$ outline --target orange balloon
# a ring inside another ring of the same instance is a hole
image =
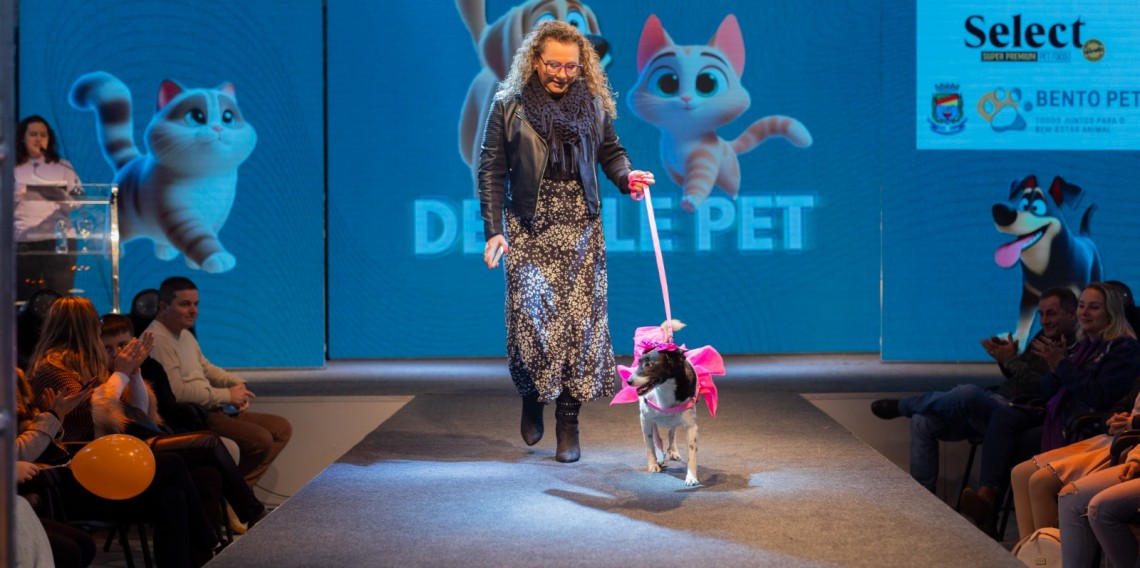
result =
[[[137,496],[147,489],[153,480],[155,472],[155,461],[153,453],[146,443],[135,437],[123,434],[114,434],[101,437],[89,443],[73,456],[69,466],[77,481],[86,489],[97,496],[112,500],[124,500]]]

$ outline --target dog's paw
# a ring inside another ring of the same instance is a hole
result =
[[[674,449],[670,449],[668,453],[668,459],[675,461],[682,461],[679,453]]]
[[[647,465],[647,471],[651,473],[659,473],[663,471],[663,464],[659,463],[655,461],[649,461]]]
[[[685,485],[690,487],[699,485],[700,484],[696,476],[691,474],[686,474]]]

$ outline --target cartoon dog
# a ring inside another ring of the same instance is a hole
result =
[[[999,247],[995,254],[995,263],[1004,268],[1011,268],[1020,261],[1022,265],[1022,294],[1020,302],[1020,315],[1015,337],[1020,341],[1023,350],[1034,320],[1040,294],[1049,287],[1062,286],[1072,288],[1078,295],[1086,284],[1102,280],[1102,265],[1099,251],[1089,235],[1089,222],[1096,205],[1090,205],[1083,214],[1078,234],[1073,233],[1061,208],[1075,209],[1083,196],[1083,189],[1058,177],[1054,178],[1047,192],[1039,187],[1035,176],[1031,175],[1021,181],[1012,183],[1008,202],[993,204],[992,215],[998,232],[1015,236],[1015,240]]]
[[[485,0],[456,0],[457,9],[471,35],[483,68],[470,84],[460,118],[458,139],[461,157],[472,169],[473,178],[477,170],[482,131],[497,84],[507,76],[513,58],[524,36],[540,22],[551,19],[568,22],[574,25],[585,34],[597,52],[603,67],[609,63],[608,44],[602,36],[597,19],[589,7],[578,0],[528,0],[512,8],[492,24],[486,22]]]
[[[624,381],[624,386],[614,397],[610,404],[639,402],[641,427],[646,447],[648,472],[655,473],[663,471],[666,460],[681,461],[676,444],[676,431],[679,426],[685,426],[688,445],[688,456],[685,483],[688,487],[698,485],[697,470],[697,440],[696,407],[699,400],[703,398],[711,414],[715,417],[718,395],[711,376],[725,374],[723,360],[718,352],[709,345],[690,350],[671,342],[671,334],[664,329],[669,322],[661,326],[639,327],[635,333],[633,367],[618,366],[618,371]],[[668,429],[667,449],[658,428]],[[680,329],[684,325],[674,319],[670,329]]]

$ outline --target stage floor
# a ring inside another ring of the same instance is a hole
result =
[[[534,447],[526,447],[518,437],[518,405],[501,360],[462,360],[427,362],[347,362],[319,370],[245,371],[256,391],[272,396],[363,395],[405,395],[415,397],[210,563],[210,567],[289,566],[673,566],[699,564],[737,566],[1021,566],[1002,545],[991,540],[893,464],[798,393],[803,392],[904,392],[948,387],[961,382],[992,383],[1000,378],[990,365],[883,364],[867,356],[753,358],[728,361],[729,375],[718,380],[722,401],[716,418],[700,410],[700,487],[685,488],[683,464],[673,462],[665,474],[647,474],[634,405],[609,406],[604,400],[585,405],[582,415],[582,461],[565,465],[553,461],[553,416],[547,412],[548,437]]]

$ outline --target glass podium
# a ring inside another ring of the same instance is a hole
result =
[[[51,242],[55,246],[41,247],[25,247],[17,243],[17,256],[31,255],[40,256],[50,255],[65,256],[71,259],[75,277],[73,289],[55,291],[61,294],[76,294],[89,298],[101,313],[108,310],[120,314],[120,290],[119,273],[120,251],[117,203],[119,187],[115,184],[85,183],[77,186],[59,185],[29,185],[23,198],[32,201],[44,201],[45,208],[62,209],[63,215],[53,214],[58,220],[38,233],[27,235],[30,241]]]

